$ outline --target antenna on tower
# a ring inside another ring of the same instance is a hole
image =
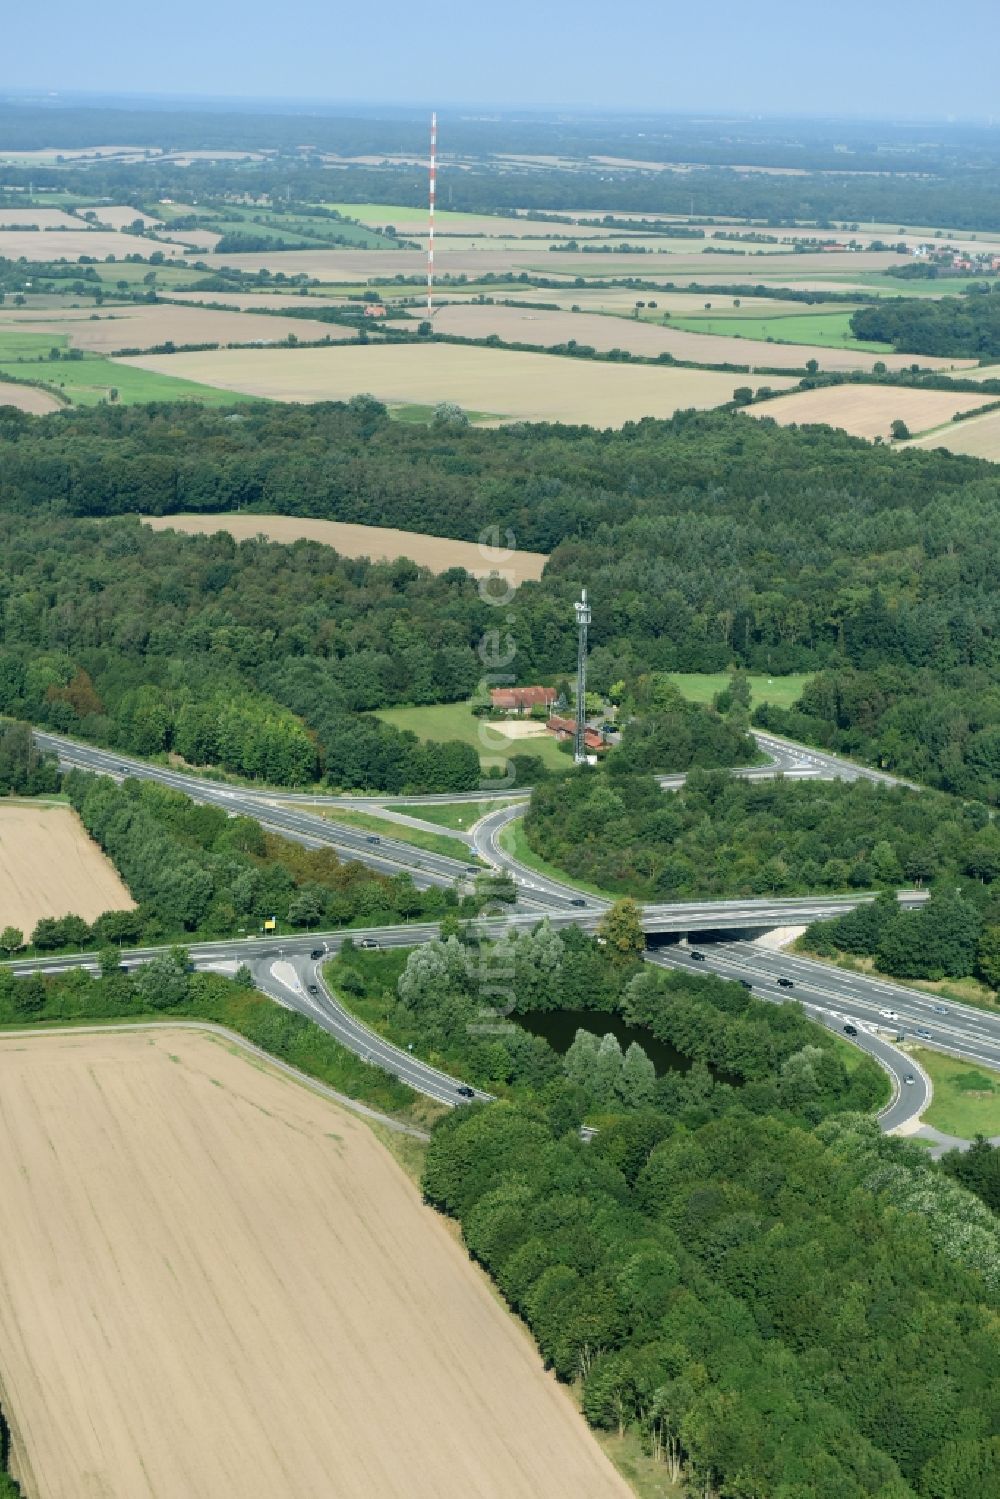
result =
[[[576,718],[574,742],[574,762],[578,764],[585,763],[587,759],[585,742],[586,724],[586,709],[585,705],[588,628],[591,621],[591,609],[587,599],[587,592],[585,588],[581,591],[581,599],[574,604],[578,633],[578,652],[576,698]]]
[[[429,221],[427,283],[427,318],[433,317],[434,240],[437,157],[437,114],[433,112],[431,118],[430,154],[429,171]]]

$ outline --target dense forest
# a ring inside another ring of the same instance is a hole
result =
[[[963,297],[883,299],[854,313],[851,318],[851,331],[860,339],[890,343],[897,352],[939,356],[960,356],[978,358],[985,363],[1000,359],[1000,297],[992,294],[989,282],[983,282]]]
[[[655,1113],[609,1120],[589,1147],[566,1124],[565,1115],[541,1102],[459,1110],[436,1127],[423,1182],[428,1200],[460,1221],[470,1253],[488,1269],[511,1306],[527,1321],[547,1362],[563,1380],[581,1381],[584,1412],[593,1425],[615,1432],[638,1427],[647,1449],[698,1494],[811,1496],[815,1499],[965,1499],[998,1494],[997,1398],[1000,1382],[995,1325],[1000,1284],[997,1218],[915,1149],[881,1138],[875,1125],[850,1116],[828,1119],[811,1131],[776,1117],[755,1117],[738,1104],[714,1120],[693,1106],[684,1125]]]
[[[920,664],[904,663],[898,637],[899,611],[888,608],[879,594],[868,601],[873,622],[880,617],[881,647],[851,652],[864,666],[845,665],[822,672],[807,683],[797,704],[788,710],[765,704],[753,711],[754,722],[805,742],[836,750],[954,794],[995,804],[1000,796],[1000,689],[996,668],[983,663],[955,666],[928,653]],[[894,664],[876,665],[880,658]]]
[[[496,622],[474,581],[455,571],[432,577],[408,563],[370,566],[303,542],[291,548],[150,533],[119,514],[244,508],[358,521],[474,540],[511,531],[518,546],[552,553],[542,582],[522,586],[508,612],[514,674],[525,683],[571,671],[575,655],[572,602],[585,583],[593,603],[591,682],[599,692],[647,670],[824,671],[863,690],[839,694],[836,712],[812,696],[784,723],[796,737],[821,737],[962,794],[997,800],[1000,762],[990,746],[1000,735],[1000,603],[997,592],[1000,479],[994,466],[941,452],[891,451],[825,428],[787,429],[732,413],[691,413],[605,432],[537,424],[496,431],[394,424],[379,404],[363,397],[346,406],[245,406],[231,413],[179,406],[79,409],[40,419],[0,412],[0,710],[145,753],[178,746],[246,775],[288,781],[323,773],[332,785],[446,790],[475,785],[479,769],[470,746],[426,747],[361,713],[388,704],[466,697],[484,675],[476,647]]]
[[[681,790],[665,792],[652,775],[614,776],[610,766],[547,781],[535,788],[524,822],[526,838],[536,853],[574,875],[646,899],[785,894],[930,884],[939,879],[965,877],[989,885],[1000,873],[1000,835],[982,805],[960,803],[939,794],[886,787],[866,781],[747,780],[717,771],[693,770]]]

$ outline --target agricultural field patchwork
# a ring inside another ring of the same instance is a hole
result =
[[[966,419],[934,431],[908,445],[929,448],[943,447],[952,452],[1000,463],[1000,409]]]
[[[38,388],[9,381],[0,381],[0,406],[11,406],[31,414],[40,415],[60,409],[62,404],[56,396],[50,392]]]
[[[32,346],[38,351],[47,352],[47,346],[63,340],[72,347],[108,355],[127,348],[144,350],[169,343],[179,346],[210,343],[227,344],[278,343],[290,337],[305,343],[328,338],[336,342],[356,337],[352,329],[316,320],[163,303],[148,305],[125,303],[94,310],[86,308],[56,309],[45,315],[5,307],[0,310],[0,351],[7,352],[9,338],[20,332],[28,341],[33,335],[46,341]]]
[[[795,383],[790,377],[774,376],[765,381],[727,373],[598,363],[541,354],[432,343],[427,345],[354,345],[329,349],[221,351],[132,358],[119,362],[124,366],[287,401],[346,400],[361,392],[371,393],[388,404],[455,402],[462,407],[511,419],[589,423],[599,427],[618,426],[645,416],[667,417],[680,408],[711,408],[731,399],[737,385],[785,387]]]
[[[0,1095],[3,1101],[0,1195],[5,1205],[4,1274],[0,1290],[0,1382],[12,1431],[12,1469],[31,1496],[181,1499],[267,1499],[282,1493],[301,1499],[411,1499],[462,1492],[483,1499],[627,1499],[628,1493],[576,1410],[443,1221],[421,1203],[418,1192],[365,1124],[217,1039],[176,1028],[132,1033],[64,1034],[0,1040]]]
[[[746,320],[747,334],[715,333],[713,320],[689,318],[657,325],[648,320],[601,317],[594,314],[493,305],[453,305],[440,306],[434,317],[435,331],[480,339],[496,333],[506,342],[535,344],[544,347],[575,341],[604,352],[617,348],[652,359],[666,352],[678,360],[703,364],[740,365],[756,368],[802,369],[811,358],[827,371],[871,370],[879,358],[890,369],[909,369],[915,361],[913,356],[897,355],[850,341],[838,344],[830,332],[831,346],[796,341],[768,343],[760,330],[773,326],[768,319]],[[820,333],[831,319],[817,316],[800,318],[775,318],[772,323],[775,330],[797,324]],[[971,361],[919,359],[927,367],[946,367]],[[837,327],[848,325],[846,313],[834,317]],[[743,319],[733,320],[732,327],[744,327]],[[416,308],[413,317],[424,315]]]

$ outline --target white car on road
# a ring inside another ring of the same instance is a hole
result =
[[[898,1021],[899,1017],[898,1013],[890,1009],[884,1009],[879,1012],[882,1018],[893,1021]]]

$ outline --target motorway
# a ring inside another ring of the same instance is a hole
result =
[[[910,1037],[918,1026],[932,1030],[926,1044],[1000,1068],[1000,1020],[966,1006],[942,1005],[931,996],[741,942],[717,942],[694,950],[678,944],[648,948],[646,959],[660,966],[712,971],[725,978],[749,981],[756,996],[771,1001],[798,1000],[816,1020],[837,1031],[850,1022],[859,1031],[854,1043],[874,1057],[893,1079],[893,1098],[879,1119],[886,1131],[911,1126],[930,1099],[929,1083],[921,1069],[879,1031],[895,1035],[904,1025]],[[241,963],[249,968],[256,986],[283,1005],[304,1015],[370,1064],[377,1065],[433,1100],[452,1107],[462,1101],[461,1082],[379,1037],[342,1006],[323,980],[322,965],[338,952],[347,933],[335,932],[265,940],[251,938],[194,944],[187,951],[198,970],[232,973]],[[437,925],[424,923],[350,932],[356,943],[369,938],[383,948],[406,947],[437,938]],[[94,954],[16,960],[10,965],[16,975],[55,973],[82,966],[96,971]],[[536,914],[477,923],[480,936],[496,939],[510,926],[527,931],[537,922]],[[122,962],[133,968],[162,952],[163,948],[138,948],[123,952]],[[795,987],[790,993],[777,985],[778,976],[791,977]],[[577,918],[554,916],[551,923],[557,927]],[[486,1101],[491,1095],[473,1088],[470,1096]],[[883,1013],[890,1009],[899,1019],[887,1022]],[[483,1022],[504,1025],[488,1012]]]
[[[855,1044],[872,1054],[894,1079],[894,1098],[880,1120],[885,1130],[911,1126],[929,1100],[929,1082],[919,1067],[878,1031],[897,1032],[959,1057],[1000,1069],[1000,1021],[970,1007],[942,1002],[905,987],[770,950],[734,937],[837,915],[870,896],[667,902],[643,908],[643,926],[650,934],[703,935],[704,966],[729,978],[745,978],[762,998],[797,998],[823,1023],[842,1032],[844,1024],[855,1024]],[[421,850],[388,836],[377,839],[307,810],[308,806],[360,806],[376,810],[385,800],[417,810],[423,804],[498,797],[488,791],[418,797],[327,797],[253,790],[213,781],[37,731],[39,745],[58,754],[62,764],[120,777],[127,775],[155,780],[234,815],[245,815],[309,847],[328,846],[385,873],[408,872],[418,885],[447,884],[469,879],[475,857],[512,875],[518,886],[517,906],[503,921],[478,923],[483,936],[496,936],[507,927],[530,928],[543,912],[556,927],[572,922],[593,930],[609,902],[524,866],[499,843],[503,826],[524,812],[524,788],[504,795],[509,802],[479,821],[470,832],[470,864]],[[343,932],[259,941],[252,939],[192,946],[192,960],[201,968],[247,963],[259,988],[307,1016],[373,1065],[380,1065],[428,1096],[455,1105],[459,1082],[390,1045],[354,1019],[326,988],[312,950],[337,951]],[[769,734],[754,734],[769,763],[734,770],[749,779],[773,777],[865,780],[886,784],[907,784],[892,776]],[[382,946],[410,945],[437,936],[436,925],[421,924],[350,933],[356,940],[368,934]],[[650,961],[688,966],[695,962],[682,944],[650,948]],[[13,965],[16,972],[46,971],[93,961],[82,955],[64,960],[31,960]],[[900,902],[914,907],[926,899],[926,892],[912,891],[901,893]],[[666,790],[683,784],[683,775],[659,777]],[[793,979],[791,995],[775,986],[779,974]],[[136,963],[154,953],[148,948],[125,956]]]

